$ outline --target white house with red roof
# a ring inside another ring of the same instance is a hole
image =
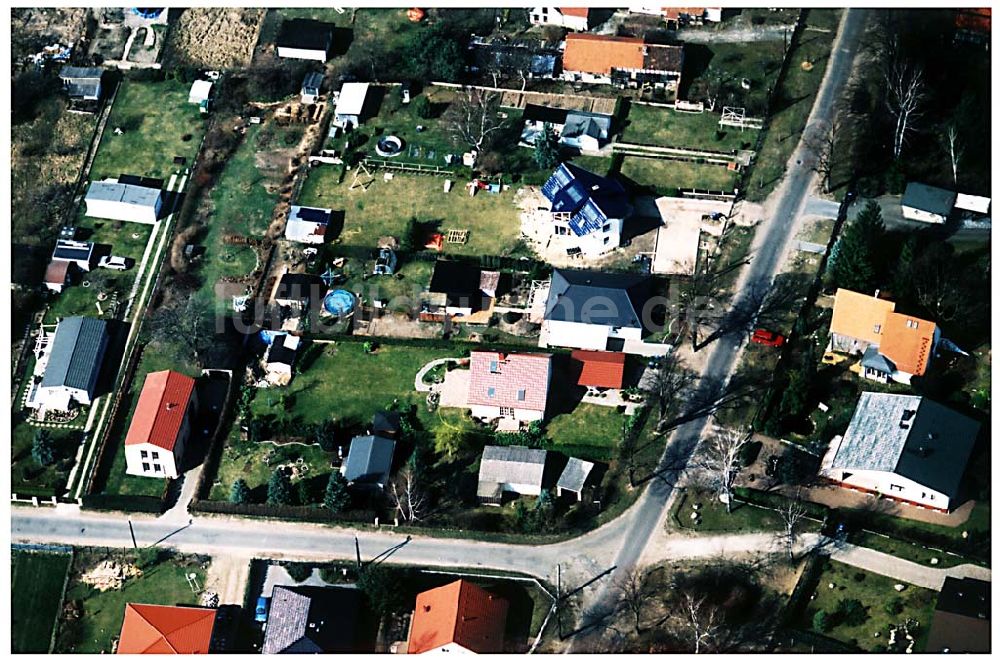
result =
[[[490,420],[498,418],[511,419],[521,422],[537,421],[544,419],[552,371],[552,359],[550,354],[509,353],[486,351],[472,351],[470,362],[470,376],[467,403],[472,412],[473,417]]]
[[[190,415],[196,408],[195,379],[171,370],[149,373],[145,379],[125,441],[126,469],[127,474],[150,477],[173,478],[178,477],[185,446],[191,431]]]
[[[555,7],[538,6],[529,9],[529,20],[532,25],[552,25],[578,31],[587,31],[590,26],[590,9],[585,7],[581,8]]]

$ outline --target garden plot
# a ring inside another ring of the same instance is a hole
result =
[[[688,113],[666,108],[633,103],[630,107],[621,139],[623,142],[643,145],[681,148],[695,150],[730,152],[751,149],[755,143],[759,130],[747,128],[742,130],[737,127],[719,127],[720,114],[710,112]]]

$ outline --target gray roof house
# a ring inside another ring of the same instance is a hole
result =
[[[87,67],[65,66],[59,71],[59,76],[67,93],[71,99],[98,100],[101,94],[101,80],[104,70],[98,67]]]
[[[954,207],[957,196],[955,192],[915,182],[909,182],[906,187],[901,202],[902,211],[904,218],[933,223],[944,223]]]
[[[648,276],[634,273],[613,273],[585,270],[557,269],[553,271],[544,317],[548,320],[607,325],[616,328],[643,328],[641,317],[642,309],[651,295],[651,283]]]
[[[499,504],[505,491],[521,495],[537,496],[541,493],[547,453],[544,449],[531,449],[521,446],[486,446],[482,455],[478,479],[477,496],[482,503]]]
[[[843,437],[833,442],[823,461],[820,474],[843,486],[880,494],[920,506],[947,511],[959,492],[961,482],[979,431],[979,424],[974,420],[922,396],[865,392],[861,396],[851,421]]]
[[[608,115],[577,111],[571,111],[567,114],[565,124],[560,134],[560,143],[581,150],[598,150],[607,142],[610,133],[612,118]]]
[[[392,465],[395,444],[394,440],[374,435],[354,437],[351,441],[349,451],[341,470],[346,480],[350,483],[358,484],[384,486],[388,481]]]
[[[558,496],[562,496],[562,491],[570,491],[576,494],[578,500],[595,463],[577,458],[571,457],[568,461],[559,478],[556,483],[557,491]]]
[[[56,328],[54,339],[49,350],[43,377],[39,390],[41,403],[64,410],[71,397],[86,404],[93,400],[104,354],[108,343],[107,322],[101,319],[85,317],[68,317],[59,322]]]
[[[297,654],[348,653],[357,651],[356,634],[361,595],[357,589],[335,586],[324,587],[304,586],[293,587],[275,586],[272,593],[262,650],[262,654]]]

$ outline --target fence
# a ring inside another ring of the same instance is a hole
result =
[[[273,518],[292,521],[373,525],[378,513],[368,510],[355,510],[337,513],[325,508],[306,506],[275,506],[263,504],[240,504],[224,501],[198,499],[192,502],[189,509],[192,513],[205,513],[267,518]]]

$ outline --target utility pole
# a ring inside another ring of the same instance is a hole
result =
[[[360,572],[362,565],[360,551],[359,541],[357,535],[355,535],[356,556],[357,560],[357,567]]]
[[[134,549],[138,551],[138,548],[134,532],[133,526],[130,519],[129,518],[128,523],[129,527]]]

